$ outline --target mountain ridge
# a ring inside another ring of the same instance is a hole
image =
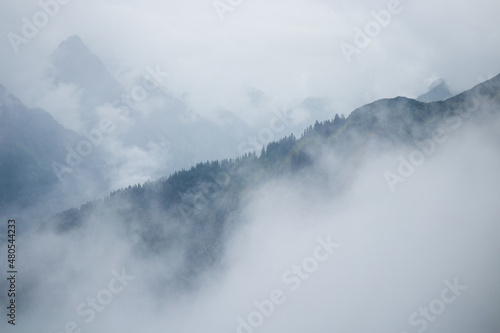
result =
[[[378,100],[356,109],[346,118],[337,114],[333,119],[321,123],[317,121],[316,124],[310,126],[305,130],[303,135],[297,140],[293,134],[280,140],[269,143],[262,151],[259,158],[255,153],[245,154],[234,159],[217,160],[205,163],[228,164],[232,161],[236,162],[250,158],[255,159],[265,158],[266,153],[275,146],[283,143],[290,147],[286,151],[293,152],[290,141],[300,144],[321,132],[323,137],[330,138],[351,129],[361,128],[380,135],[384,138],[385,134],[379,125],[388,123],[394,120],[405,121],[406,128],[402,131],[397,132],[399,136],[395,136],[404,142],[402,135],[407,135],[411,125],[425,121],[427,125],[440,121],[447,117],[453,116],[464,109],[463,104],[465,100],[469,100],[473,97],[488,98],[493,99],[496,105],[500,104],[500,74],[489,80],[478,84],[472,88],[457,95],[445,101],[427,103],[401,96]],[[420,139],[425,133],[416,132],[410,133],[412,139]],[[176,175],[187,171],[183,169],[172,173]],[[477,90],[481,90],[488,93],[479,95]],[[333,130],[320,129],[330,126]],[[162,177],[158,181],[164,180],[169,177]],[[190,170],[197,169],[194,165]],[[400,122],[395,126],[401,126]]]
[[[131,235],[139,231],[137,247],[146,253],[163,253],[168,248],[177,247],[182,248],[188,260],[178,273],[184,286],[196,284],[196,277],[220,259],[224,251],[224,239],[237,224],[239,211],[245,205],[249,194],[267,181],[275,181],[283,177],[292,179],[301,174],[302,182],[331,187],[330,191],[340,193],[346,183],[355,176],[356,167],[362,159],[371,141],[376,140],[384,141],[386,147],[414,147],[415,140],[426,138],[449,117],[457,117],[468,108],[467,103],[477,104],[477,108],[485,108],[485,112],[497,112],[500,105],[500,75],[489,81],[482,83],[444,102],[425,103],[403,97],[379,100],[354,110],[347,118],[337,115],[332,120],[316,123],[305,130],[303,136],[298,139],[292,134],[263,148],[259,156],[255,153],[248,153],[233,159],[199,163],[187,170],[182,169],[160,179],[114,191],[104,198],[90,202],[80,207],[60,213],[44,223],[42,230],[53,229],[61,233],[71,232],[89,223],[99,223],[99,216],[113,216],[125,226]],[[332,151],[340,160],[330,167],[334,169],[349,166],[349,171],[332,178],[314,168],[315,160],[322,156],[325,149]],[[176,285],[181,282],[175,279],[172,283]]]
[[[0,169],[2,173],[0,205],[5,209],[13,204],[15,210],[22,206],[28,206],[36,202],[38,197],[44,193],[49,192],[59,183],[52,167],[52,161],[63,161],[66,155],[65,144],[73,144],[81,138],[79,134],[68,129],[59,123],[45,110],[38,108],[29,108],[3,86],[0,85]]]

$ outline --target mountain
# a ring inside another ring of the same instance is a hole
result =
[[[110,74],[100,59],[90,51],[80,38],[79,36],[75,35],[60,43],[59,47],[52,53],[52,78],[55,84],[73,84],[83,91],[81,101],[84,107],[91,110],[96,107],[110,102],[125,93],[124,87],[117,81]]]
[[[80,117],[85,125],[85,130],[90,131],[103,119],[102,108],[106,109],[109,116],[115,119],[116,131],[113,135],[117,142],[127,149],[151,152],[151,146],[169,146],[162,154],[172,156],[170,165],[160,169],[157,173],[171,172],[178,168],[187,167],[195,163],[197,158],[213,158],[213,147],[217,145],[218,157],[230,156],[234,151],[229,134],[232,128],[224,128],[194,113],[187,104],[165,89],[169,73],[156,63],[146,67],[143,74],[134,81],[131,87],[125,87],[115,79],[98,56],[87,47],[79,36],[74,35],[62,42],[53,53],[50,75],[55,85],[68,84],[83,92],[80,99]],[[102,160],[107,160],[110,156],[102,155]],[[116,111],[110,111],[110,105]]]
[[[53,168],[53,161],[64,161],[67,154],[66,145],[75,145],[81,138],[78,134],[65,128],[54,120],[50,114],[42,109],[26,107],[21,101],[8,92],[6,88],[0,85],[0,172],[2,176],[0,180],[0,208],[13,214],[21,207],[25,207],[33,204],[41,197],[52,190],[60,182]]]
[[[266,145],[272,140],[280,138],[291,132],[298,136],[306,125],[318,119],[328,119],[331,112],[327,100],[312,97],[292,103],[286,110],[278,110],[288,118],[286,126],[274,124],[274,118],[262,117],[262,121],[256,118],[254,114],[267,114],[276,109],[271,97],[257,88],[250,86],[241,87],[241,95],[236,99],[243,101],[241,109],[231,111],[221,108],[211,113],[218,115],[213,119],[207,119],[191,108],[185,102],[168,91],[168,70],[153,64],[145,68],[142,76],[137,79],[132,87],[126,88],[115,79],[97,55],[92,52],[78,36],[72,36],[61,43],[52,56],[52,79],[56,86],[62,84],[72,85],[82,92],[79,118],[83,121],[88,132],[103,118],[102,107],[112,105],[115,109],[114,113],[107,108],[108,114],[116,120],[116,132],[112,134],[116,142],[129,150],[141,150],[151,156],[158,154],[152,151],[150,147],[165,147],[161,155],[171,157],[167,166],[163,161],[156,163],[161,166],[153,173],[154,177],[193,165],[199,160],[221,159],[248,152]],[[253,125],[248,124],[237,116],[246,112]],[[108,152],[101,157],[102,161],[113,160]],[[143,96],[133,95],[139,91],[147,92]],[[116,168],[121,166],[114,165],[103,169]],[[120,170],[112,170],[113,174],[120,174]]]
[[[188,170],[181,170],[159,180],[129,187],[112,193],[104,199],[90,202],[80,208],[62,212],[43,224],[45,228],[64,234],[101,221],[103,216],[112,217],[123,227],[127,238],[134,239],[137,251],[146,255],[156,254],[165,260],[174,260],[166,254],[175,249],[183,253],[184,262],[164,285],[165,289],[174,290],[180,286],[187,287],[192,286],[201,272],[217,264],[224,251],[226,237],[241,220],[241,210],[245,205],[250,192],[266,182],[275,182],[282,178],[299,180],[306,187],[328,187],[328,191],[341,194],[346,183],[356,175],[357,167],[365,154],[401,147],[415,148],[415,142],[430,139],[444,125],[461,123],[467,119],[480,122],[484,117],[497,116],[500,105],[500,75],[494,78],[443,102],[425,103],[402,97],[380,100],[354,110],[347,118],[337,115],[330,121],[317,122],[306,129],[300,140],[291,135],[267,145],[258,156],[253,152],[234,159],[200,163]],[[333,153],[337,160],[329,166],[329,173],[323,172],[315,166],[315,161],[319,160],[326,150]],[[473,117],[474,110],[482,110]],[[378,149],[372,146],[376,140]]]
[[[446,82],[442,79],[436,81],[430,86],[429,91],[424,94],[420,95],[417,99],[419,101],[428,103],[431,102],[442,101],[447,99],[453,96],[448,87]]]

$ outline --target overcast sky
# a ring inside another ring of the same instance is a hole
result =
[[[93,52],[102,58],[115,78],[126,84],[133,76],[143,72],[145,67],[159,65],[170,74],[166,87],[179,96],[184,95],[200,113],[210,112],[211,107],[228,103],[244,85],[257,87],[277,100],[285,102],[310,96],[325,97],[333,101],[335,112],[348,113],[357,107],[380,98],[400,95],[416,97],[436,78],[443,77],[455,93],[465,90],[485,79],[500,72],[500,22],[496,16],[500,11],[500,2],[493,0],[468,1],[460,0],[410,1],[401,0],[397,13],[391,15],[390,22],[381,27],[367,46],[352,55],[350,64],[340,49],[341,43],[354,45],[355,29],[374,28],[372,11],[386,10],[392,1],[385,0],[366,1],[290,0],[275,0],[229,1],[240,5],[218,14],[212,0],[171,1],[147,0],[143,1],[117,0],[69,0],[67,4],[60,4],[57,13],[44,22],[40,4],[35,0],[3,0],[0,5],[0,82],[30,106],[36,106],[40,98],[40,79],[46,69],[47,56],[68,36],[78,34]],[[8,33],[14,33],[22,37],[23,16],[33,23],[33,15],[42,25],[36,35],[19,45],[19,53],[14,52]],[[217,2],[222,6],[229,6],[227,0]]]

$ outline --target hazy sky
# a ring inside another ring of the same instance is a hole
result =
[[[500,24],[496,16],[500,9],[500,3],[494,0],[466,1],[449,0],[419,1],[401,0],[398,7],[388,0],[363,1],[273,0],[231,1],[239,5],[229,7],[227,0],[215,2],[227,9],[217,13],[212,0],[164,1],[71,0],[59,5],[57,13],[44,22],[40,4],[34,0],[23,1],[5,0],[0,4],[0,81],[29,105],[37,105],[41,97],[39,81],[45,70],[47,56],[68,36],[78,34],[95,54],[103,59],[113,75],[126,84],[134,76],[144,72],[145,67],[159,65],[171,74],[165,86],[177,95],[184,95],[200,113],[210,112],[211,107],[229,104],[243,85],[255,86],[276,99],[286,101],[312,96],[327,97],[334,102],[335,111],[349,113],[354,108],[379,98],[400,95],[416,97],[437,77],[445,78],[454,92],[460,92],[478,83],[481,79],[500,72],[499,56]],[[347,62],[339,46],[344,42],[355,46],[356,29],[371,28],[373,39]],[[9,32],[22,36],[23,16],[33,23],[34,16],[40,26],[39,31],[19,46],[19,53],[15,53],[9,40]],[[398,10],[377,30],[372,12],[379,12],[392,6]]]

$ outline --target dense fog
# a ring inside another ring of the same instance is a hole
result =
[[[19,326],[12,330],[31,331],[64,332],[65,325],[77,325],[83,332],[134,331],[161,332],[273,332],[277,330],[327,332],[363,331],[380,332],[418,332],[469,331],[494,332],[499,326],[497,314],[500,304],[500,295],[496,286],[500,272],[497,258],[500,248],[497,240],[500,235],[498,198],[500,194],[498,117],[487,126],[465,125],[452,134],[392,193],[383,173],[398,170],[400,155],[407,159],[412,150],[388,150],[381,154],[368,153],[340,194],[333,190],[334,184],[312,184],[297,177],[269,182],[248,194],[248,199],[239,212],[239,222],[225,238],[226,250],[220,263],[199,276],[195,287],[187,289],[168,289],[168,281],[177,279],[175,274],[185,262],[181,246],[157,254],[145,252],[137,247],[136,231],[110,216],[92,216],[83,227],[61,235],[48,230],[19,240],[22,275]],[[315,165],[315,172],[335,179],[338,175],[329,175],[337,157],[326,153]]]

